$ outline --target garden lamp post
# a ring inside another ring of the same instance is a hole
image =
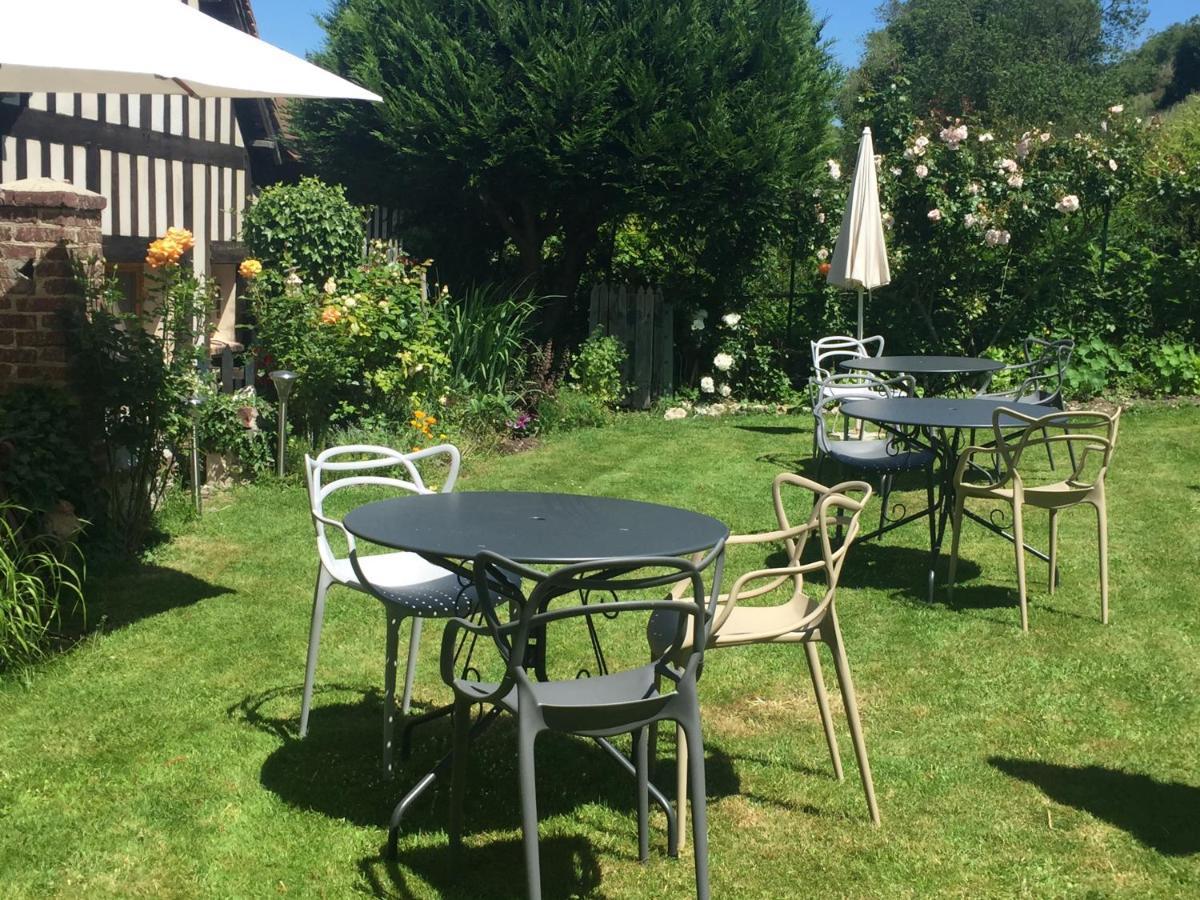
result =
[[[285,468],[287,410],[287,401],[297,377],[296,373],[288,370],[278,370],[270,372],[270,377],[275,386],[279,402],[278,431],[277,460],[277,476],[283,477]]]
[[[204,398],[194,394],[187,400],[191,421],[191,471],[192,493],[195,510],[198,515],[201,513],[200,466],[198,432],[198,423],[204,403]]]

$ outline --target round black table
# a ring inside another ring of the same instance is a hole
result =
[[[859,370],[882,374],[891,373],[900,373],[919,376],[972,375],[987,374],[1004,368],[1004,364],[997,360],[975,357],[928,355],[890,355],[874,357],[858,357],[840,361],[840,367],[847,370]]]
[[[640,556],[680,556],[715,549],[730,535],[728,527],[713,517],[664,505],[621,499],[552,493],[510,492],[462,492],[408,496],[369,503],[354,509],[342,520],[347,530],[357,538],[391,548],[414,552],[467,578],[471,578],[470,559],[485,549],[517,562],[529,564],[562,564]],[[397,830],[406,811],[448,767],[452,756],[446,755],[406,793],[393,810],[389,830],[389,846],[394,853]],[[527,658],[538,677],[546,680],[544,633],[532,634],[527,645]],[[647,790],[667,816],[669,833],[675,830],[673,807],[665,796],[652,783]],[[472,740],[492,725],[502,709],[498,704],[477,719],[470,732]],[[630,775],[636,771],[632,762],[604,738],[594,738]],[[495,586],[513,601],[524,602],[518,586]],[[418,718],[424,721],[448,711],[441,708]],[[589,618],[593,647],[598,647],[598,639]],[[603,660],[597,651],[598,668],[603,670]]]
[[[409,496],[373,502],[352,510],[344,519],[345,527],[357,538],[387,547],[414,552],[440,564],[470,559],[486,549],[520,563],[560,564],[634,556],[679,556],[711,549],[730,535],[728,527],[710,516],[673,507],[633,500],[553,493],[513,492],[462,492]]]
[[[994,411],[999,408],[1010,409],[1037,418],[1054,411],[1048,407],[999,399],[975,398],[903,398],[897,398],[844,401],[841,406],[842,411],[848,418],[861,419],[885,426],[915,427],[939,430],[979,430],[992,428]],[[1024,427],[1026,423],[1018,419],[1011,419],[1012,427]]]
[[[931,560],[928,578],[929,597],[932,601],[936,565],[947,522],[954,505],[954,474],[963,443],[962,436],[984,430],[991,432],[994,412],[1002,407],[1035,418],[1039,418],[1055,412],[1055,408],[1000,399],[921,397],[902,397],[843,401],[841,411],[849,419],[860,419],[877,424],[893,434],[899,445],[931,449],[938,458],[940,488],[933,507],[939,512],[936,527],[931,527]],[[1014,540],[1013,536],[994,522],[964,509],[964,514],[1007,539]],[[1027,427],[1027,422],[1014,418],[1008,420],[1014,429]],[[1046,555],[1026,544],[1026,549],[1045,560]],[[1009,424],[1001,417],[1001,427]]]

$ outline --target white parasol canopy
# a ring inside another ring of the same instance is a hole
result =
[[[283,97],[359,99],[379,102],[383,98],[283,50],[225,24],[178,0],[0,0],[0,92],[57,92],[148,94],[184,94],[197,97],[259,98]]]
[[[863,293],[891,282],[879,200],[872,136],[869,128],[863,128],[850,192],[827,278],[828,283],[858,292],[857,336],[863,338]]]

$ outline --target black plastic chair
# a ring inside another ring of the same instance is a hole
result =
[[[698,563],[676,558],[629,558],[569,565],[547,575],[486,551],[475,558],[475,579],[483,623],[458,618],[448,621],[443,639],[442,676],[455,693],[450,835],[452,847],[461,844],[467,748],[471,732],[471,707],[478,703],[502,708],[517,717],[519,778],[529,898],[541,898],[534,749],[537,736],[546,730],[591,737],[610,747],[605,739],[627,733],[633,735],[640,859],[649,858],[648,725],[671,720],[681,726],[688,744],[697,897],[709,898],[704,758],[696,684],[701,672],[705,640],[685,647],[686,635],[697,627],[705,634],[719,595],[724,543]],[[662,609],[676,613],[679,624],[673,641],[649,663],[615,671],[609,670],[596,638],[596,622],[620,614],[643,613],[647,618]],[[551,625],[586,618],[599,670],[593,677],[539,681],[531,673]],[[457,670],[460,638],[489,635],[505,667],[500,682],[469,681]],[[496,587],[513,576],[532,579],[536,586],[511,621],[502,623],[496,610],[508,604],[511,593]],[[696,602],[683,605],[671,598],[670,589],[683,581]],[[566,607],[550,609],[553,600],[578,593],[584,602]],[[706,606],[702,571],[713,565],[711,598]],[[663,599],[620,600],[631,592],[644,597],[648,591],[658,593]],[[592,593],[611,597],[605,603],[586,602]],[[661,692],[660,683],[674,689]]]

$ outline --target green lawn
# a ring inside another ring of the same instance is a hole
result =
[[[965,533],[961,586],[953,603],[924,601],[925,529],[919,521],[851,552],[839,600],[884,821],[871,828],[839,709],[846,782],[833,780],[800,650],[756,647],[711,654],[701,685],[708,760],[712,884],[715,897],[850,896],[1175,896],[1200,894],[1200,573],[1200,411],[1190,408],[1127,412],[1111,475],[1112,625],[1100,626],[1093,516],[1081,509],[1062,521],[1062,587],[1048,598],[1044,565],[1030,562],[1031,633],[1019,633],[1011,548],[974,526]],[[381,858],[388,812],[402,791],[442,752],[448,731],[441,723],[419,735],[413,757],[389,783],[377,769],[384,620],[374,600],[344,591],[331,594],[310,737],[295,738],[315,561],[309,519],[301,485],[263,483],[220,497],[147,566],[92,582],[90,615],[107,617],[101,632],[35,671],[31,683],[0,686],[0,894],[7,896],[147,895],[160,896],[516,896],[523,890],[514,745],[509,727],[495,728],[471,760],[467,846],[457,859],[446,850],[444,790],[419,803],[395,864]],[[673,421],[630,416],[614,428],[563,435],[519,456],[466,461],[462,489],[551,489],[657,500],[715,514],[737,531],[771,527],[769,488],[776,472],[805,467],[811,437],[799,416]],[[651,861],[638,864],[633,784],[586,742],[550,737],[538,745],[543,867],[547,896],[686,897],[694,891],[691,858],[667,859],[661,817],[655,816]],[[427,627],[417,697],[423,705],[448,697],[435,672],[439,628]],[[659,784],[673,785],[667,742]],[[1031,539],[1044,543],[1045,523],[1035,522]],[[732,561],[734,573],[763,559]]]

